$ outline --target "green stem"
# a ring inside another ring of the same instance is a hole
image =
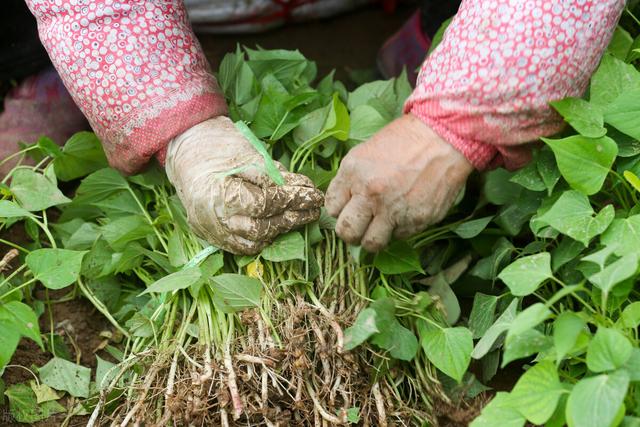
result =
[[[2,243],[6,245],[16,249],[27,254],[31,252],[27,249],[23,247],[11,242],[0,238],[0,243]]]
[[[134,199],[140,210],[158,238],[159,241],[166,253],[168,253],[168,246],[163,237],[155,226],[153,221],[149,214],[131,187],[127,186],[128,191]]]
[[[631,11],[628,7],[625,7],[624,11],[635,21],[635,23],[639,25],[640,27],[640,21]]]
[[[45,287],[45,302],[47,309],[49,319],[50,333],[50,340],[51,352],[56,358],[57,356],[55,351],[54,330],[54,325],[51,301],[49,297],[49,289]]]
[[[129,334],[112,316],[105,305],[103,304],[83,282],[81,278],[78,278],[77,282],[81,290],[84,295],[94,306],[101,313],[108,319],[111,324],[127,338],[131,338]]]
[[[0,296],[0,300],[2,300],[11,294],[33,283],[38,279],[34,278],[31,279],[12,289]],[[1,284],[3,284],[19,271],[16,271],[10,276]]]

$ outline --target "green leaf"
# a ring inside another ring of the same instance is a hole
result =
[[[374,260],[374,266],[384,274],[399,274],[411,272],[420,272],[424,274],[420,261],[418,252],[405,241],[396,241],[380,252],[375,255]]]
[[[488,405],[483,408],[481,414],[469,424],[469,427],[523,427],[526,421],[524,417],[515,409],[511,403],[511,397],[508,393],[502,392],[498,392]]]
[[[558,364],[574,347],[578,339],[579,335],[585,331],[586,323],[580,316],[570,311],[566,311],[559,314],[554,323],[553,332],[553,336],[556,353],[556,359]]]
[[[42,382],[59,391],[67,391],[71,396],[89,398],[89,389],[91,369],[73,363],[59,357],[55,357],[45,365],[39,369],[39,375]]]
[[[262,283],[258,279],[238,274],[222,274],[211,278],[210,282],[210,286],[213,291],[213,301],[222,312],[231,313],[247,308],[255,307],[259,306],[263,287]]]
[[[276,184],[280,186],[284,185],[284,179],[280,171],[271,156],[266,149],[262,141],[258,139],[244,122],[240,121],[235,122],[235,126],[238,130],[251,144],[264,159],[266,172],[271,180]]]
[[[41,174],[29,169],[16,169],[12,175],[11,186],[11,191],[15,196],[20,205],[25,209],[29,211],[39,211],[44,210],[50,207],[70,202],[72,200],[62,194],[57,185]]]
[[[31,213],[25,209],[24,209],[14,202],[6,200],[0,200],[0,218],[9,218],[30,217],[34,217]]]
[[[479,292],[475,294],[472,308],[469,319],[469,329],[472,331],[474,340],[475,339],[481,338],[492,325],[498,300],[498,297],[493,295],[486,295]]]
[[[10,361],[15,351],[20,340],[20,332],[13,324],[13,322],[4,321],[0,320],[0,326],[2,333],[0,333],[0,374],[2,374],[4,368]]]
[[[565,236],[561,241],[557,247],[551,252],[551,259],[552,271],[556,272],[563,266],[575,259],[585,248],[584,244]]]
[[[53,162],[55,171],[58,178],[63,181],[68,181],[82,177],[103,168],[107,167],[108,163],[101,144],[98,138],[92,132],[79,132],[74,135],[67,141],[62,150],[62,155],[56,157]]]
[[[38,147],[45,155],[55,158],[61,156],[62,152],[61,147],[56,144],[52,139],[45,136],[41,136],[36,143]]]
[[[65,249],[76,250],[89,250],[100,236],[100,230],[99,226],[93,223],[83,223],[64,243]]]
[[[92,202],[91,205],[96,207],[102,211],[104,215],[112,219],[123,216],[126,216],[134,214],[139,215],[141,212],[140,208],[130,192],[120,190],[98,201]]]
[[[116,377],[117,373],[117,369],[111,369],[117,366],[113,363],[105,360],[96,355],[97,364],[96,362],[95,382],[97,389],[101,391],[108,387],[111,381]]]
[[[456,295],[451,287],[451,282],[455,281],[456,277],[453,279],[446,278],[446,271],[440,271],[436,275],[419,281],[419,283],[426,284],[430,286],[428,291],[430,295],[437,297],[445,315],[446,321],[449,325],[454,325],[459,319],[461,312],[460,304]]]
[[[501,335],[508,330],[515,317],[518,304],[518,300],[514,298],[507,308],[490,328],[485,333],[475,346],[471,355],[475,359],[480,359],[492,350],[492,347]]]
[[[554,152],[560,172],[571,187],[587,195],[595,194],[601,189],[605,179],[610,170],[618,151],[617,145],[614,140],[606,136],[594,139],[581,136],[573,136],[558,140],[541,138]]]
[[[261,251],[261,257],[267,260],[274,262],[280,262],[293,260],[297,259],[301,260],[305,260],[305,240],[299,232],[291,232],[280,236],[270,245]]]
[[[353,349],[360,345],[374,334],[380,332],[376,326],[376,311],[370,308],[366,308],[359,313],[353,325],[344,331],[344,348],[348,351]]]
[[[421,336],[421,343],[427,357],[439,370],[459,382],[461,381],[469,365],[473,348],[473,338],[470,330],[463,327],[456,327],[454,328],[434,328],[430,330],[423,336]]]
[[[638,270],[639,259],[637,253],[631,253],[615,261],[607,266],[599,272],[589,277],[589,281],[599,288],[604,294],[608,294],[616,285],[635,275]]]
[[[568,399],[566,413],[567,422],[569,427],[596,427],[611,426],[624,400],[629,383],[628,373],[619,370],[610,374],[604,374],[582,379],[575,385]]]
[[[512,294],[516,296],[526,296],[532,293],[546,280],[553,277],[551,270],[551,255],[546,252],[541,253],[520,258],[505,268],[498,276],[509,288]]]
[[[548,189],[540,174],[537,163],[536,161],[532,161],[526,166],[515,173],[509,181],[516,183],[529,190],[538,192]]]
[[[587,196],[576,191],[570,190],[563,193],[548,211],[539,217],[538,221],[552,227],[561,233],[567,235],[587,246],[592,238],[603,233],[612,222],[615,214],[613,206],[609,205],[605,206],[598,214],[594,216],[594,212]]]
[[[465,222],[455,227],[452,231],[460,237],[464,239],[470,239],[480,234],[487,226],[493,218],[493,216],[489,216]]]
[[[362,85],[349,94],[348,103],[348,107],[351,112],[360,106],[370,104],[371,100],[378,99],[383,100],[383,104],[389,106],[395,103],[394,94],[393,80],[379,80],[377,81],[369,82]],[[392,112],[395,108],[388,108]]]
[[[640,382],[640,349],[635,347],[632,350],[631,356],[629,358],[622,367],[628,374],[631,382]]]
[[[9,401],[9,408],[11,415],[16,422],[23,423],[32,424],[48,418],[52,415],[59,413],[65,412],[65,408],[55,401],[48,401],[38,405],[36,394],[27,384],[15,384],[7,388],[4,393],[7,397]]]
[[[360,419],[360,407],[352,407],[348,409],[347,409],[346,413],[347,417],[347,421],[352,424],[355,424],[359,423]]]
[[[392,358],[409,361],[413,359],[418,351],[419,345],[417,339],[413,333],[399,323],[395,316],[395,302],[391,299],[387,297],[374,301],[369,307],[376,312],[376,327],[380,332],[373,335],[371,339],[372,343],[388,351]]]
[[[385,329],[381,329],[381,332],[373,335],[371,342],[384,349],[388,350],[391,357],[399,360],[410,361],[414,358],[419,348],[419,344],[417,339],[413,332],[403,326],[394,318],[395,321],[391,322]]]
[[[544,149],[538,152],[538,156],[535,162],[542,180],[545,184],[549,197],[551,195],[561,175],[556,163],[554,155],[550,150],[544,150]]]
[[[116,193],[130,188],[128,183],[117,170],[106,168],[95,172],[83,179],[76,192],[74,203],[92,203],[99,202]]]
[[[0,305],[0,323],[4,324],[3,332],[8,326],[15,330],[21,335],[29,338],[36,342],[43,350],[44,348],[39,331],[38,317],[31,307],[19,301],[11,301]]]
[[[27,255],[25,261],[29,268],[33,273],[35,278],[43,283],[44,286],[50,289],[61,289],[72,284],[78,279],[81,268],[83,256],[88,252],[84,251],[75,251],[63,249],[51,249],[47,248],[33,251]]]
[[[606,108],[604,118],[606,123],[611,125],[621,132],[636,139],[640,139],[640,125],[637,119],[640,109],[640,88],[623,93],[619,96],[610,104]]]
[[[614,370],[623,366],[631,356],[632,348],[631,342],[621,333],[617,330],[603,327],[599,327],[594,337],[589,344],[587,351],[587,355],[586,360],[589,370],[597,373]]]
[[[525,309],[517,315],[509,327],[506,339],[507,343],[516,336],[535,327],[550,317],[552,313],[550,309],[543,303],[535,303]]]
[[[534,354],[543,353],[549,350],[553,344],[552,339],[536,329],[529,329],[516,335],[512,335],[509,340],[505,342],[502,362],[501,366],[504,367],[511,362],[515,360],[526,358],[533,356]]]
[[[566,98],[562,100],[550,103],[576,131],[585,137],[594,138],[603,137],[606,133],[602,111],[597,107],[582,99],[576,98]]]
[[[168,248],[168,258],[171,266],[176,267],[180,267],[184,265],[188,260],[187,255],[185,251],[184,243],[180,233],[178,229],[174,229],[170,234],[167,242]]]
[[[624,219],[615,219],[607,230],[601,235],[601,241],[604,245],[615,248],[615,253],[620,256],[624,256],[630,253],[636,253],[640,254],[640,215],[634,215]]]
[[[315,75],[306,75],[307,70],[311,63],[297,50],[290,50],[276,49],[264,50],[260,49],[256,50],[245,48],[249,59],[249,64],[259,79],[268,73],[272,74],[286,86],[292,85],[296,79],[301,78],[307,82],[313,79]]]
[[[590,102],[598,106],[605,107],[620,95],[634,90],[640,88],[640,75],[634,66],[626,63],[608,54],[603,57],[600,65],[592,77],[590,91]]]
[[[350,112],[351,123],[349,134],[349,138],[358,141],[364,141],[368,139],[385,126],[389,122],[388,118],[383,115],[376,107],[366,104],[359,106]]]
[[[610,42],[607,48],[607,52],[611,54],[615,57],[619,59],[624,61],[627,57],[633,43],[633,39],[629,33],[624,29],[620,26],[617,26]]]
[[[131,215],[112,220],[101,228],[102,235],[112,248],[117,251],[123,251],[128,244],[134,241],[145,238],[150,234],[153,233],[153,229],[149,224],[145,218],[139,215]]]
[[[619,321],[623,327],[628,328],[637,328],[640,324],[640,301],[636,301],[626,306],[623,310],[620,317]]]
[[[565,391],[559,379],[559,376],[553,363],[549,361],[542,361],[526,371],[518,381],[511,392],[509,401],[512,407],[518,411],[528,420],[537,425],[542,425],[550,419],[554,412],[561,396]]]
[[[200,281],[203,276],[199,267],[191,267],[168,275],[155,282],[142,292],[141,295],[154,292],[159,293],[171,292],[176,290],[185,289]]]
[[[483,190],[483,194],[490,203],[497,205],[502,205],[514,203],[519,197],[522,190],[521,186],[511,181],[513,173],[500,168],[489,172],[484,176],[485,180]]]

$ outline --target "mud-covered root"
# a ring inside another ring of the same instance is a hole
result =
[[[350,352],[341,351],[342,335],[335,330],[342,324],[350,324],[354,319],[337,318],[331,311],[293,300],[280,305],[273,312],[272,327],[267,327],[257,312],[246,312],[241,315],[242,333],[225,348],[205,348],[195,345],[165,354],[156,354],[138,362],[138,370],[144,372],[129,389],[129,400],[112,415],[116,425],[159,425],[286,426],[313,426],[348,425],[358,419],[361,425],[378,426],[415,425],[415,419],[428,420],[437,425],[420,401],[403,402],[397,387],[388,375],[377,375],[372,353],[363,348]]]

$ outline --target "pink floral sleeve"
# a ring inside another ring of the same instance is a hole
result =
[[[571,96],[581,96],[609,41],[624,7],[624,0],[463,0],[459,11],[448,29],[442,42],[422,65],[416,88],[404,109],[419,117],[467,157],[476,168],[481,169],[502,164],[510,168],[520,167],[530,159],[530,142],[555,133],[563,127],[562,119],[548,106],[548,102]]]
[[[197,40],[191,29],[182,0],[26,0],[37,20],[41,39],[64,83],[102,141],[111,165],[126,173],[135,173],[155,155],[162,161],[169,140],[198,123],[226,112],[226,105]]]

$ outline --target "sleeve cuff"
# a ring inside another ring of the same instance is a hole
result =
[[[211,118],[227,114],[227,105],[214,80],[213,82],[194,82],[193,87],[186,87],[175,93],[149,103],[128,118],[127,122],[119,126],[113,126],[114,134],[98,135],[102,138],[116,143],[105,145],[110,165],[126,174],[134,174],[138,172],[155,156],[161,164],[164,164],[167,145],[173,138],[199,123]]]
[[[414,103],[405,105],[405,113],[410,113],[417,117],[430,127],[431,129],[465,156],[474,167],[479,170],[485,170],[500,164],[500,153],[495,147],[489,144],[468,138],[461,137],[457,132],[429,115],[424,107],[417,103]]]

